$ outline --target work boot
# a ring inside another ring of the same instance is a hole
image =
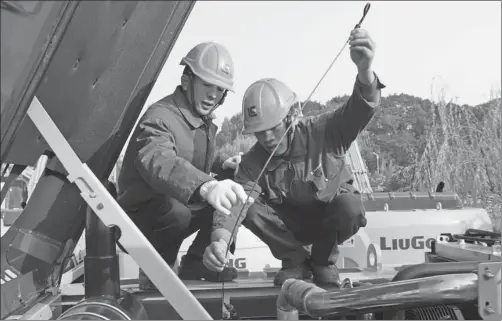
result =
[[[230,267],[226,266],[222,272],[217,272],[209,270],[202,262],[201,258],[194,256],[188,255],[184,255],[182,258],[179,269],[179,278],[183,280],[204,280],[210,282],[228,282],[232,281],[237,278],[238,274],[237,268]]]
[[[307,261],[306,261],[298,266],[287,266],[286,267],[284,263],[283,266],[276,274],[274,278],[274,286],[281,286],[288,279],[300,279],[298,280],[310,279],[312,276],[309,265]]]
[[[138,280],[139,284],[139,289],[144,291],[153,290],[158,290],[154,284],[141,268],[139,270],[139,276]],[[175,266],[174,265],[170,265],[171,269],[177,274],[177,270]]]
[[[153,283],[149,278],[140,267],[139,274],[139,289],[144,291],[151,290],[157,290],[156,286]]]
[[[330,264],[326,266],[313,264],[311,268],[313,273],[313,281],[316,285],[321,286],[333,286],[340,287],[340,281],[338,268],[334,264]]]

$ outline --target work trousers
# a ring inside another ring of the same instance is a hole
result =
[[[184,240],[197,231],[197,234],[187,252],[187,256],[201,260],[206,247],[210,244],[210,240],[212,228],[214,208],[208,204],[204,209],[197,210],[193,210],[184,205],[180,202],[173,198],[166,198],[163,215],[158,216],[130,214],[130,217],[153,246],[169,265],[173,266],[177,258],[180,247]],[[226,173],[216,178],[222,180],[230,177],[230,174]],[[230,245],[230,252],[234,254],[235,248],[235,242]]]
[[[242,224],[268,245],[275,258],[281,260],[284,268],[299,266],[309,258],[312,264],[324,266],[335,264],[338,256],[338,245],[342,243],[358,232],[359,228],[366,226],[365,211],[360,196],[353,193],[343,193],[334,197],[330,203],[322,203],[318,202],[303,206],[282,204],[278,205],[269,204],[261,197],[250,207]],[[306,249],[311,244],[311,251]]]

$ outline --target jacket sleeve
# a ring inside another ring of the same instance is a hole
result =
[[[138,150],[135,165],[143,179],[148,182],[150,186],[158,192],[169,194],[185,205],[189,205],[192,196],[199,186],[208,181],[213,180],[211,176],[204,173],[196,168],[189,162],[183,158],[177,156],[176,145],[174,137],[166,124],[158,118],[147,118],[142,120],[139,126],[140,133],[137,138]]]
[[[344,155],[351,145],[368,124],[374,115],[378,106],[380,105],[381,95],[381,89],[385,87],[375,73],[375,79],[371,85],[364,85],[357,79],[351,96],[347,102],[339,108],[321,115],[314,121],[314,125],[319,132],[325,132],[325,137],[326,147],[337,155]]]
[[[223,163],[230,157],[224,153],[220,151],[217,151],[216,156],[215,156],[211,170],[211,172],[212,172],[218,175],[222,174],[223,170],[222,165],[223,167]]]
[[[225,240],[228,244],[231,244],[230,239],[233,229],[238,229],[246,217],[248,209],[253,204],[246,204],[237,206],[231,209],[231,214],[228,215],[215,211],[213,215],[213,230],[211,236],[211,242],[216,241],[221,239]],[[256,200],[261,193],[261,189],[258,184],[255,185],[249,170],[241,163],[241,165],[237,174],[234,179],[235,182],[242,185],[247,195],[250,196]],[[234,233],[234,239],[236,233]]]

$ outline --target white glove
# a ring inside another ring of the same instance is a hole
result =
[[[244,153],[240,152],[239,153],[239,154],[235,156],[227,158],[222,165],[222,169],[224,170],[229,169],[233,169],[234,171],[234,176],[237,172],[238,168],[241,161],[241,155]]]
[[[200,189],[200,196],[218,211],[227,215],[230,215],[230,210],[231,208],[240,204],[245,204],[247,197],[248,197],[241,185],[229,179],[221,181],[210,181],[203,184]],[[255,201],[250,197],[248,203],[252,203]]]

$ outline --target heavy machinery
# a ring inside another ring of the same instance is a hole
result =
[[[415,235],[393,236],[384,243],[386,247],[402,250],[412,244],[422,247],[430,246],[427,263],[388,267],[378,263],[379,252],[370,236],[366,237],[368,265],[363,263],[341,269],[342,289],[321,289],[308,282],[288,280],[282,288],[275,288],[266,273],[253,279],[251,275],[225,285],[224,296],[221,285],[204,282],[181,282],[114,200],[107,180],[123,146],[194,4],[186,1],[34,1],[30,2],[2,1],[1,75],[1,162],[12,165],[11,175],[15,175],[35,164],[42,154],[47,155],[47,164],[22,213],[1,238],[1,319],[74,319],[128,320],[135,319],[203,319],[221,318],[223,307],[227,309],[224,318],[262,319],[328,318],[383,319],[473,319],[500,320],[500,235],[476,229],[468,224],[485,224],[465,219],[465,233],[452,232],[450,224],[444,224],[437,239],[428,240]],[[399,215],[417,208],[436,209],[438,215],[449,209],[456,216],[463,213],[454,194],[414,193],[405,195],[369,193],[365,202],[367,209],[380,215]],[[121,280],[117,241],[154,282],[159,291],[141,292],[134,280]],[[84,282],[63,283],[62,276],[85,228]]]

